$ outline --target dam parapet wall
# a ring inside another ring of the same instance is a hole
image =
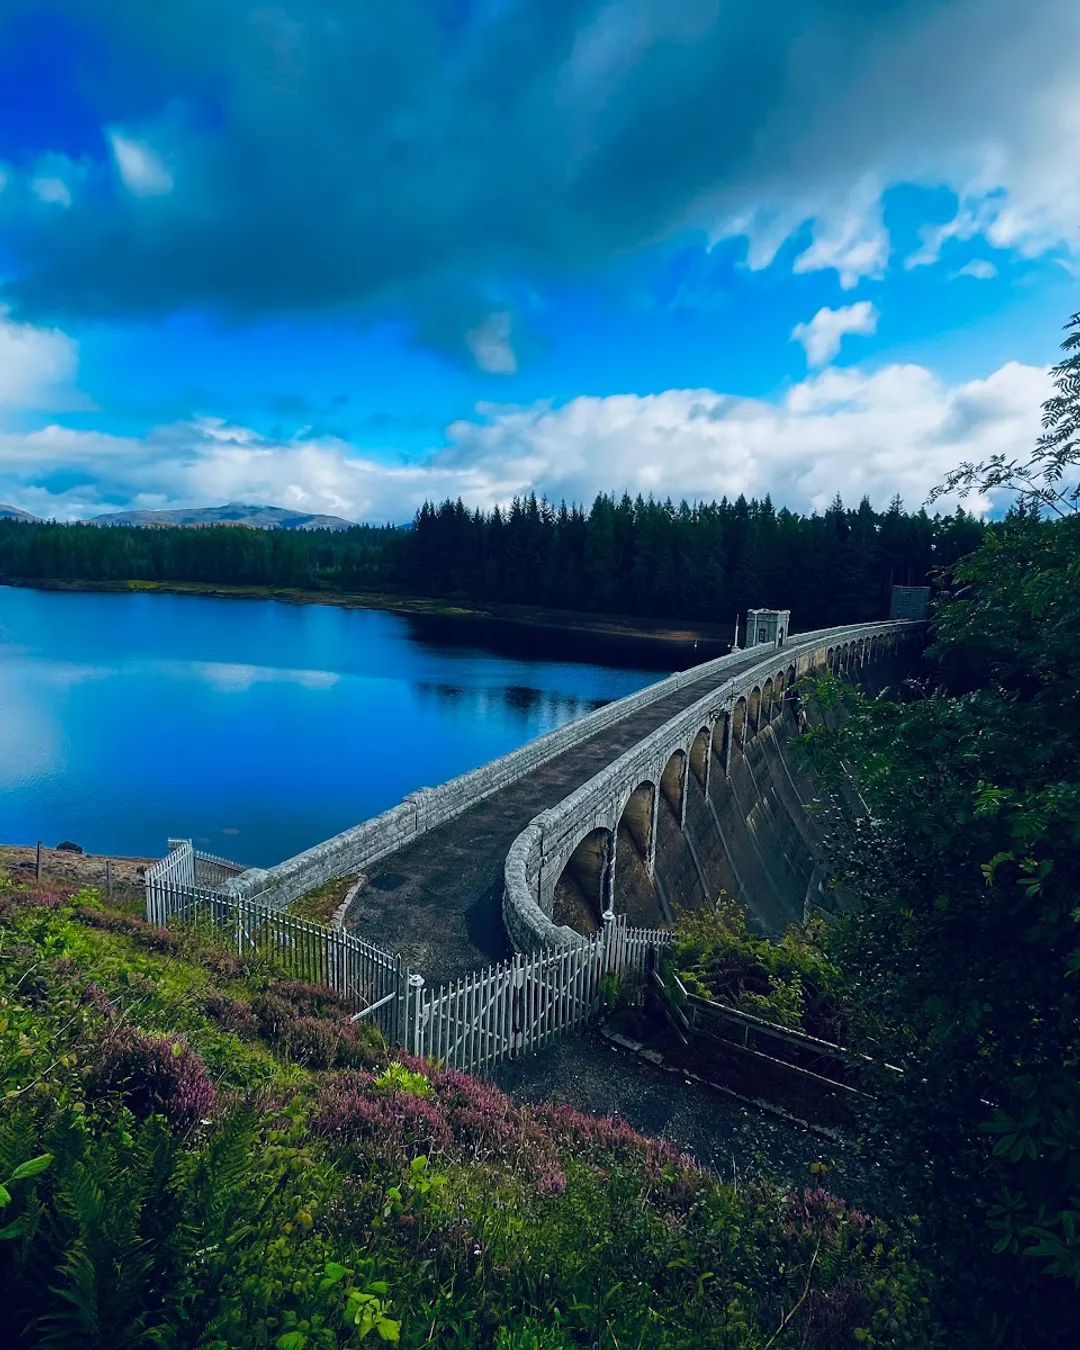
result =
[[[600,733],[701,680],[714,677],[719,687],[732,667],[745,662],[747,651],[740,650],[677,673],[556,729],[511,752],[439,786],[413,791],[398,805],[268,869],[250,868],[227,884],[228,893],[273,909],[285,908],[310,891],[334,879],[360,873],[394,853]],[[791,650],[801,650],[809,642],[820,641],[845,630],[824,630],[794,639]]]
[[[874,685],[907,666],[924,630],[923,624],[888,621],[799,636],[782,648],[762,651],[762,661],[724,680],[721,670],[714,689],[656,729],[526,826],[508,851],[504,875],[503,920],[515,949],[524,952],[580,940],[582,933],[598,932],[604,912],[620,912],[644,927],[671,924],[676,909],[711,904],[722,890],[743,900],[758,928],[776,933],[803,915],[819,899],[822,874],[816,860],[817,830],[804,808],[813,787],[786,745],[798,726],[792,695],[795,682],[808,672],[827,669]]]

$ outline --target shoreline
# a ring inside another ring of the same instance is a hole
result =
[[[0,585],[44,591],[197,595],[212,598],[247,600],[272,600],[294,604],[321,604],[345,608],[387,612],[415,618],[448,619],[474,623],[490,623],[534,630],[546,629],[569,634],[680,647],[717,646],[720,655],[730,649],[733,630],[724,625],[688,621],[674,625],[638,620],[630,616],[590,614],[535,606],[459,604],[444,600],[388,593],[307,591],[300,588],[174,581],[168,582],[38,578],[0,578]]]
[[[121,896],[141,895],[143,886],[143,871],[159,859],[128,855],[81,853],[42,846],[42,881],[65,886],[87,886],[104,890],[107,876],[106,863],[110,863],[115,891]],[[0,843],[0,875],[6,874],[16,881],[33,880],[36,875],[37,846]]]

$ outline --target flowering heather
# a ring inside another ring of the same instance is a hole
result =
[[[102,1017],[108,1020],[116,1016],[118,1010],[113,1002],[101,987],[95,981],[86,985],[82,993],[82,1002],[93,1009]]]
[[[845,1202],[820,1186],[790,1192],[787,1198],[787,1212],[795,1228],[811,1228],[815,1231],[825,1230],[835,1232],[843,1223],[861,1229],[873,1223],[869,1216],[856,1209],[849,1208]]]
[[[436,1072],[432,1079],[437,1099],[458,1144],[478,1156],[499,1157],[508,1155],[511,1149],[523,1143],[528,1117],[508,1096],[488,1083],[452,1069]]]
[[[368,1023],[352,1023],[342,1000],[330,991],[299,984],[275,985],[274,991],[258,995],[251,1001],[251,1011],[261,1035],[282,1054],[312,1069],[339,1069],[375,1067],[385,1061],[384,1042],[377,1028]],[[321,1015],[316,1010],[320,1008],[328,1010]]]
[[[665,1165],[681,1168],[693,1168],[694,1164],[667,1142],[642,1135],[623,1122],[608,1118],[587,1115],[569,1106],[545,1104],[536,1108],[536,1116],[550,1131],[557,1142],[583,1161],[594,1162],[607,1157],[620,1160],[643,1161],[650,1172],[657,1172]]]
[[[279,981],[274,984],[273,991],[276,996],[292,1005],[299,1015],[308,1016],[347,1015],[350,1010],[350,1006],[344,997],[326,986],[297,981]]]
[[[162,926],[152,925],[136,917],[110,910],[103,910],[91,905],[81,905],[75,912],[75,916],[80,922],[105,931],[135,938],[152,950],[163,952],[178,952],[183,946],[181,937]]]
[[[99,1100],[115,1095],[140,1119],[159,1113],[181,1132],[189,1129],[211,1108],[215,1091],[203,1061],[182,1040],[146,1034],[130,1026],[104,1036],[98,1064],[88,1084],[88,1095]]]
[[[446,1154],[452,1143],[451,1133],[436,1104],[425,1098],[403,1093],[375,1093],[372,1075],[354,1070],[337,1074],[324,1085],[317,1095],[314,1116],[316,1128],[349,1141],[368,1143],[377,1156],[396,1159],[405,1149],[414,1154]]]
[[[566,1179],[562,1172],[554,1165],[548,1165],[537,1179],[537,1186],[540,1193],[545,1196],[554,1197],[561,1195],[566,1189]]]
[[[258,1033],[259,1023],[250,1005],[246,1002],[235,1000],[217,991],[211,991],[205,995],[203,1002],[204,1010],[209,1017],[225,1030],[244,1036],[252,1036]]]

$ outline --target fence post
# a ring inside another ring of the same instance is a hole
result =
[[[525,956],[519,953],[514,960],[511,987],[511,1014],[510,1059],[517,1059],[524,1047],[525,1037],[524,986],[525,982]]]
[[[618,964],[618,953],[614,944],[616,928],[616,916],[614,911],[609,908],[602,913],[603,929],[603,955],[601,973],[619,975]]]
[[[106,886],[107,898],[111,901],[113,898],[113,866],[111,858],[106,860]]]
[[[42,841],[38,840],[36,850],[36,879],[39,883],[42,878]]]
[[[408,991],[408,998],[411,1004],[410,1015],[407,1016],[406,1049],[411,1053],[417,1055],[421,1053],[422,992],[425,984],[425,978],[419,974],[410,974],[407,981]]]
[[[406,973],[400,953],[394,953],[393,968],[394,987],[397,997],[390,1010],[392,1015],[387,1017],[387,1025],[393,1029],[389,1038],[393,1045],[404,1045],[406,1038],[407,990]]]

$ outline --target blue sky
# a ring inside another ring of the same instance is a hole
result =
[[[1080,306],[1080,101],[1074,76],[1080,7],[1062,0],[822,0],[775,10],[722,0],[297,0],[178,0],[167,7],[126,0],[6,0],[0,21],[0,502],[70,519],[118,507],[261,501],[373,520],[406,520],[425,496],[453,495],[483,506],[529,490],[588,501],[601,488],[697,498],[747,491],[805,511],[833,497],[920,500],[958,460],[1030,446],[1063,322]]]

